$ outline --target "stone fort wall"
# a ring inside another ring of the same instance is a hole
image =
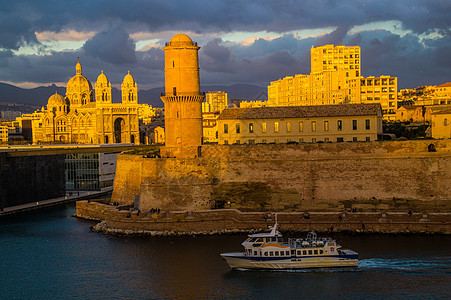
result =
[[[197,210],[215,207],[236,208],[245,211],[340,211],[354,208],[360,211],[449,211],[451,207],[451,140],[420,140],[408,141],[357,143],[239,145],[205,145],[200,148],[187,149],[183,158],[178,153],[176,158],[146,158],[136,155],[119,155],[112,201],[131,205],[138,195],[140,211],[147,211],[154,207],[163,210]],[[171,157],[172,149],[163,148],[161,152]],[[428,147],[433,142],[437,152],[428,152]]]

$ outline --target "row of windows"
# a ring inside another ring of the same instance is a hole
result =
[[[361,81],[361,85],[364,86],[373,86],[373,82],[375,86],[382,85],[387,85],[388,82],[388,85],[394,85],[395,83],[395,79],[393,78],[389,78],[391,79],[362,79]]]
[[[310,127],[312,132],[316,132],[317,128],[317,121],[310,121]],[[343,120],[337,120],[337,131],[343,131]],[[371,124],[370,119],[365,119],[365,130],[371,130]],[[300,121],[298,124],[298,128],[299,132],[304,132],[304,121]],[[273,127],[274,133],[279,133],[279,122],[274,122]],[[254,133],[254,123],[248,123],[248,133]],[[235,127],[235,133],[241,133],[241,124],[236,122]],[[358,124],[357,120],[352,120],[352,130],[358,130]],[[261,127],[262,133],[267,133],[267,122],[263,122]],[[229,124],[224,124],[223,130],[224,134],[229,134]],[[291,122],[286,122],[286,132],[291,132],[292,130],[291,126]],[[324,121],[324,131],[329,131],[330,127],[329,126],[329,121]]]
[[[299,256],[304,255],[304,256],[311,255],[321,255],[325,252],[321,249],[317,249],[313,250],[311,249],[309,250],[297,250],[297,252],[294,251],[296,250],[292,250],[292,254],[295,255]],[[278,256],[291,256],[290,251],[286,250],[287,251],[266,251],[260,252],[260,256],[262,255],[271,257]],[[253,253],[254,256],[257,256],[259,252],[254,250]],[[252,250],[248,249],[248,254],[252,255]]]
[[[325,136],[324,140],[323,140],[316,138],[307,139],[307,138],[292,139],[288,138],[285,140],[279,139],[275,139],[271,141],[269,141],[266,139],[262,139],[258,143],[264,144],[269,143],[276,143],[274,144],[283,143],[323,143],[321,142],[329,143],[334,141],[339,142],[344,142],[344,138],[342,137],[337,137],[335,141],[330,138]],[[256,140],[254,139],[248,139],[247,142],[248,145],[256,144]],[[359,142],[359,141],[358,137],[352,137],[352,141],[355,142]],[[365,137],[365,142],[369,142],[371,141],[371,137]],[[237,139],[233,144],[241,144],[241,140]],[[224,144],[228,145],[229,144],[229,140],[224,140]]]

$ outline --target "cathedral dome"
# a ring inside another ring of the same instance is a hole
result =
[[[169,45],[170,46],[194,46],[194,44],[190,37],[185,34],[177,34],[170,40]]]
[[[76,65],[76,75],[69,80],[66,89],[66,96],[67,94],[78,93],[84,93],[82,92],[88,93],[92,91],[92,85],[90,81],[82,75],[82,68],[80,62],[78,61]]]
[[[123,84],[128,84],[132,86],[135,84],[135,83],[134,79],[132,75],[131,76],[128,70],[128,74],[124,77]]]
[[[66,105],[66,102],[61,94],[60,96],[56,91],[56,93],[49,97],[47,106],[61,106]]]
[[[101,84],[103,86],[107,86],[109,83],[109,81],[107,77],[103,72],[103,70],[102,70],[100,75],[99,75],[97,79],[96,84],[97,85]]]

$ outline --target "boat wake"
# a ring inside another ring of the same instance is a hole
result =
[[[430,271],[446,271],[451,272],[451,257],[442,257],[426,257],[404,258],[381,258],[365,259],[359,260],[359,268],[368,269],[387,269],[405,271],[410,271],[414,272],[421,271],[425,272]]]

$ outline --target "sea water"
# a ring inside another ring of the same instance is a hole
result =
[[[258,299],[303,298],[327,299],[342,298],[352,299],[367,298],[451,298],[451,237],[438,235],[354,235],[332,234],[338,243],[360,253],[359,267],[351,268],[275,271],[231,270],[221,258],[220,253],[241,250],[241,243],[247,235],[235,235],[188,237],[147,237],[139,238],[106,236],[88,231],[93,222],[70,217],[76,211],[73,204],[53,209],[20,215],[0,220],[0,293],[2,299],[89,299],[236,298]]]

